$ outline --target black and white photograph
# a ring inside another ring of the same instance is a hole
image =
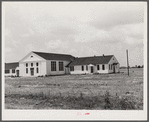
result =
[[[78,1],[31,1],[16,1],[12,2],[2,2],[2,48],[3,56],[2,61],[3,69],[2,92],[2,119],[7,120],[147,120],[147,33],[147,2],[122,2]]]

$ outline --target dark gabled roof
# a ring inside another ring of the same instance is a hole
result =
[[[34,51],[32,52],[43,58],[47,60],[60,60],[69,61],[73,61],[75,57],[71,56],[72,55],[62,54],[49,53],[39,52],[34,52]]]
[[[12,63],[5,63],[5,70],[12,69],[16,69],[17,66],[18,68],[19,64],[18,62],[14,62]]]
[[[68,65],[70,66],[81,65],[85,65],[94,64],[92,65],[101,64],[108,64],[108,63],[113,56],[114,55],[107,55],[103,56],[99,56],[89,57],[85,57],[77,58]]]

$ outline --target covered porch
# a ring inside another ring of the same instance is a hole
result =
[[[96,72],[95,68],[97,68],[95,66],[97,65],[89,64],[88,67],[88,73],[91,74],[95,73]]]

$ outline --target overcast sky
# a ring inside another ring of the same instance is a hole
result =
[[[3,16],[5,20],[3,25],[5,26],[5,62],[16,62],[21,59],[31,51],[37,51],[53,53],[59,53],[70,54],[77,57],[82,57],[91,56],[98,55],[96,56],[105,55],[115,55],[121,66],[126,66],[126,49],[130,50],[129,51],[129,60],[130,66],[143,64],[143,52],[144,30],[144,8],[146,4],[140,2],[139,4],[134,2],[125,3],[125,2],[112,3],[108,2],[47,2],[3,2],[5,16]]]

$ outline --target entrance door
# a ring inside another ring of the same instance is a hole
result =
[[[34,68],[30,68],[31,77],[32,76],[34,76]]]
[[[91,73],[93,73],[94,69],[93,70],[93,66],[91,66]]]
[[[115,65],[113,65],[113,71],[115,74]]]
[[[17,76],[18,78],[19,76],[19,70],[16,70]]]

